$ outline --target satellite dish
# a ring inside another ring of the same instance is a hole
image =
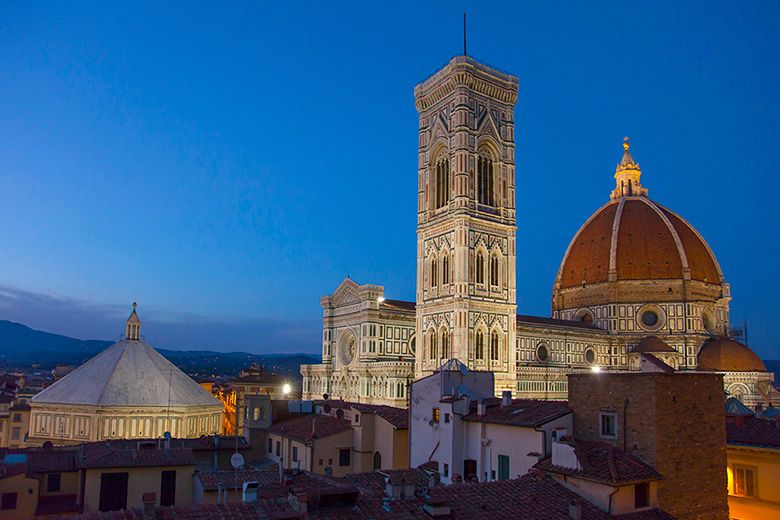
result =
[[[234,453],[231,457],[230,461],[232,466],[232,467],[237,469],[243,466],[244,464],[244,457],[239,453]]]

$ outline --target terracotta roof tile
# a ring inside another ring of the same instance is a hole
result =
[[[727,371],[749,371],[766,372],[767,370],[763,362],[750,348],[736,341],[729,338],[722,337],[713,340],[705,344],[698,353],[698,370]]]
[[[271,426],[270,433],[276,434],[295,439],[304,442],[320,438],[328,437],[336,434],[351,430],[351,422],[347,420],[325,415],[310,415],[300,417],[277,423]]]
[[[471,413],[464,416],[462,420],[525,427],[536,427],[567,414],[571,413],[571,409],[565,401],[551,401],[520,399],[513,399],[510,405],[505,407],[501,407],[501,399],[490,397],[487,401],[486,413],[481,416],[476,414],[477,402],[471,402]]]
[[[623,485],[638,482],[660,480],[662,476],[653,467],[636,457],[628,454],[608,443],[575,441],[575,454],[582,469],[575,469],[553,465],[551,456],[535,464],[534,468],[546,472],[577,477],[586,480],[616,485]]]
[[[776,419],[763,419],[746,417],[743,426],[736,422],[730,422],[726,424],[727,442],[730,445],[739,445],[756,446],[780,449],[780,422]]]
[[[257,481],[263,487],[279,483],[279,467],[275,462],[262,469],[245,469],[237,471],[233,470],[211,471],[202,471],[196,474],[200,481],[204,490],[209,491],[216,490],[221,486],[224,488],[233,488],[236,484],[240,487],[243,482],[252,481]]]
[[[676,352],[672,347],[656,336],[648,336],[641,341],[631,352],[640,353],[667,352]]]

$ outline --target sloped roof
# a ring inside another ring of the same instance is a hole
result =
[[[551,456],[535,464],[534,468],[551,473],[573,476],[585,480],[615,485],[626,485],[631,483],[658,480],[664,478],[654,468],[640,459],[625,452],[608,443],[576,441],[574,452],[582,469],[557,466],[553,464]]]
[[[572,412],[566,401],[550,401],[523,399],[513,399],[509,406],[501,407],[501,399],[495,398],[486,399],[487,403],[485,415],[476,415],[477,402],[471,402],[471,412],[463,417],[463,421],[469,421],[525,427],[536,427]]]
[[[351,421],[326,415],[316,415],[313,414],[273,424],[270,429],[270,433],[295,439],[304,442],[331,436],[340,433],[351,430]]]
[[[672,347],[656,336],[648,336],[641,341],[631,352],[638,353],[670,352],[672,353],[676,352]]]
[[[152,406],[167,407],[210,406],[221,408],[221,403],[213,396],[144,341],[125,339],[114,344],[32,398],[32,404],[72,404],[106,406]]]
[[[780,427],[774,419],[747,418],[743,424],[732,422],[726,423],[727,443],[730,445],[744,445],[780,449]]]
[[[738,398],[734,397],[729,397],[725,403],[725,416],[753,416],[754,412],[748,407],[741,402]]]

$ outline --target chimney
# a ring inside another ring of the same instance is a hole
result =
[[[484,416],[486,412],[486,403],[484,399],[480,399],[477,403],[477,415],[480,416]]]
[[[576,501],[572,501],[569,505],[569,518],[572,520],[582,520],[582,504]]]
[[[426,497],[423,506],[424,511],[432,518],[449,518],[451,514],[452,510],[450,502],[447,498],[441,497],[433,498],[435,497]]]
[[[143,520],[152,520],[155,518],[155,514],[156,494],[153,492],[147,492],[142,495],[143,511]]]
[[[312,427],[311,436],[312,440],[315,436],[316,432],[316,416],[313,416],[312,419]]]
[[[512,392],[506,390],[502,392],[502,396],[501,405],[502,408],[510,406],[512,401]]]
[[[762,418],[763,414],[763,405],[760,403],[755,405],[754,414],[756,418]]]

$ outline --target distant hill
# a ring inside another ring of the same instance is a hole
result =
[[[0,320],[0,361],[11,363],[35,363],[44,366],[55,365],[59,363],[78,365],[111,345],[113,341],[97,340],[81,340],[62,335],[36,330],[25,325],[5,320]],[[237,374],[240,369],[254,363],[262,364],[267,370],[279,373],[298,374],[300,364],[319,362],[320,357],[308,354],[254,354],[242,352],[225,353],[212,351],[189,350],[185,351],[158,349],[158,351],[185,372],[197,376],[207,376],[213,374]]]

